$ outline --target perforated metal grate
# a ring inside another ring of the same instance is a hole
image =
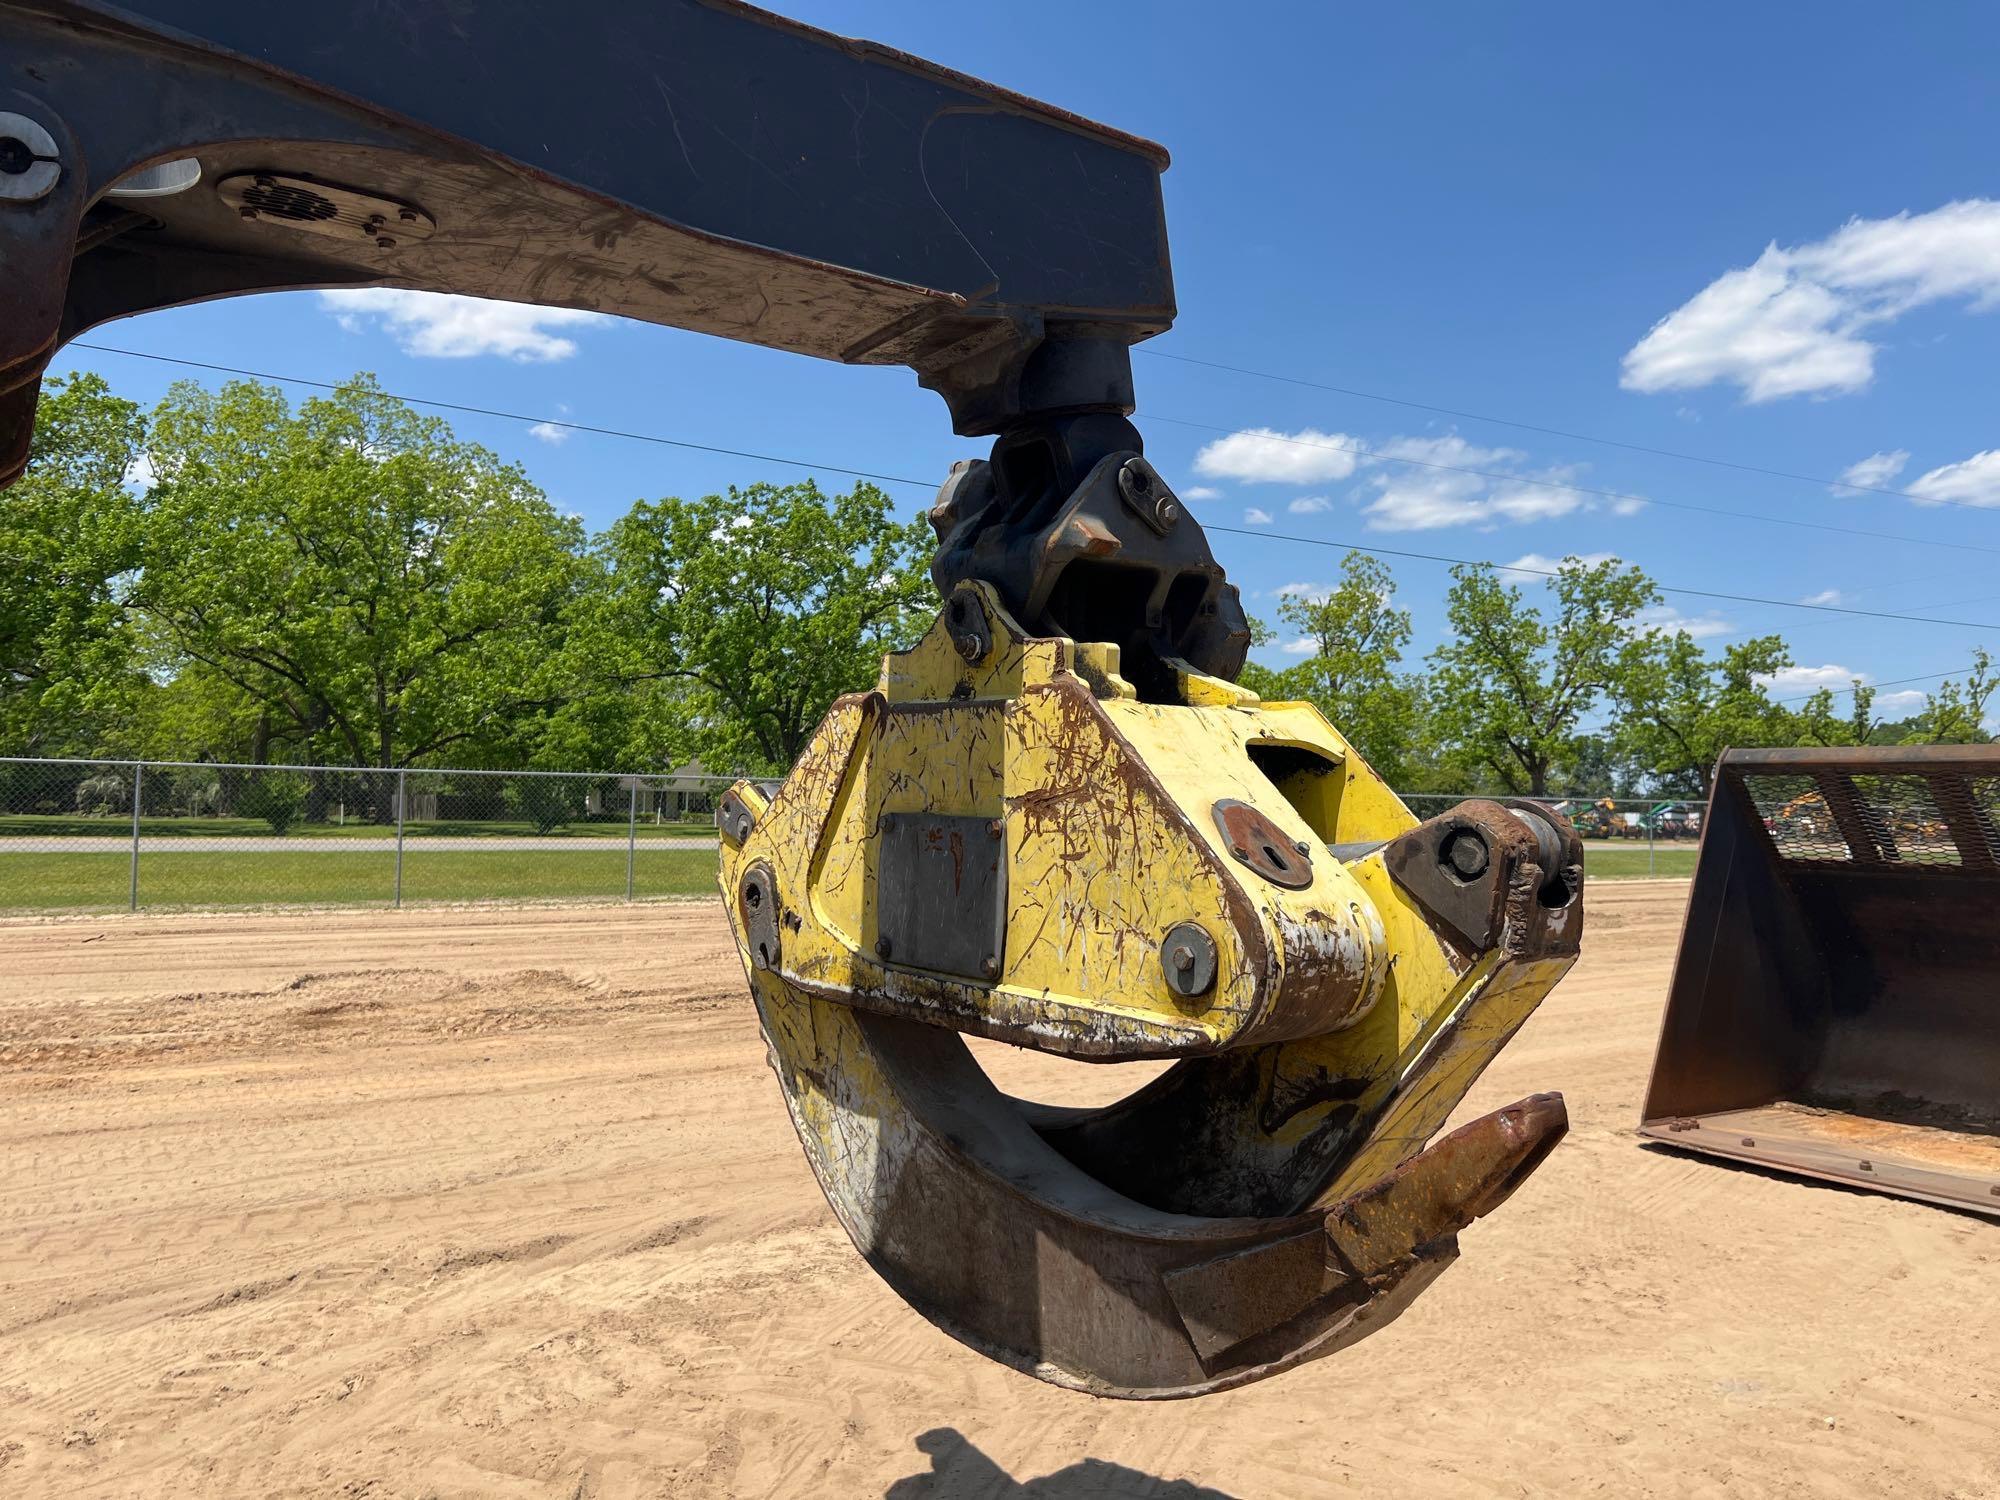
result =
[[[1804,775],[1745,775],[1744,785],[1781,855],[1795,860],[1848,861],[1854,858],[1815,779]]]
[[[1980,830],[1994,859],[2000,863],[2000,776],[1986,776],[1967,779]]]
[[[1904,863],[1938,865],[1958,865],[1962,861],[1946,820],[1926,779],[1913,775],[1859,775],[1851,778],[1863,816],[1883,858]]]

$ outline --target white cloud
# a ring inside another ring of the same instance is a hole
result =
[[[1857,679],[1866,681],[1867,674],[1853,671],[1844,666],[1830,663],[1817,666],[1793,665],[1769,674],[1758,674],[1755,680],[1769,690],[1774,697],[1805,696],[1824,688],[1847,689]]]
[[[1828,395],[1857,391],[1871,382],[1878,345],[1862,335],[1923,304],[1962,297],[1980,312],[2000,305],[2000,201],[1962,200],[1923,214],[1851,220],[1825,239],[1787,249],[1772,242],[1752,265],[1727,271],[1655,325],[1624,357],[1621,385],[1640,392],[1692,389],[1720,382],[1737,384],[1751,403],[1805,394]]]
[[[1271,525],[1274,519],[1271,513],[1256,507],[1248,507],[1244,513],[1244,521],[1246,525],[1257,526]]]
[[[1839,589],[1829,588],[1803,598],[1798,602],[1812,606],[1833,606],[1841,603],[1844,596]]]
[[[1368,479],[1377,496],[1363,509],[1370,530],[1426,530],[1458,525],[1490,527],[1504,521],[1524,522],[1562,517],[1587,507],[1587,498],[1576,491],[1552,487],[1573,478],[1574,469],[1513,472],[1527,459],[1524,453],[1508,448],[1480,449],[1455,434],[1436,438],[1399,437],[1377,447],[1378,460],[1409,460],[1412,465],[1396,464],[1373,469]]]
[[[574,341],[548,331],[559,328],[578,328],[612,321],[600,313],[491,301],[472,297],[386,288],[322,290],[318,298],[343,329],[353,333],[378,323],[408,355],[454,359],[494,354],[521,362],[547,362],[569,358],[578,351]]]
[[[1698,617],[1687,616],[1669,604],[1643,609],[1635,619],[1636,626],[1642,631],[1655,634],[1682,634],[1696,641],[1734,633],[1736,626],[1712,611]]]
[[[1308,428],[1289,434],[1268,427],[1241,430],[1202,446],[1193,464],[1197,472],[1208,477],[1254,483],[1308,484],[1346,479],[1360,463],[1356,440],[1338,433],[1327,433]]]
[[[1316,641],[1304,638],[1299,638],[1282,643],[1278,649],[1286,655],[1299,656],[1311,655],[1316,649]]]
[[[142,451],[133,459],[122,477],[123,486],[135,493],[142,494],[155,486],[159,478],[156,465],[151,455]]]
[[[1841,483],[1833,487],[1835,493],[1855,493],[1851,486],[1875,488],[1886,486],[1900,474],[1909,461],[1910,455],[1907,450],[1877,452],[1847,467],[1840,475]]]
[[[1301,582],[1293,582],[1282,585],[1273,592],[1280,598],[1295,596],[1310,598],[1324,597],[1328,592],[1324,585]]]
[[[1921,503],[1933,504],[1954,503],[1984,507],[2000,506],[2000,449],[1981,451],[1967,459],[1930,470],[1907,484],[1906,492]]]
[[[1568,554],[1562,558],[1554,558],[1538,552],[1529,552],[1500,567],[1500,571],[1518,571],[1540,574],[1545,574],[1557,572],[1563,562],[1574,561],[1593,567],[1602,563],[1620,561],[1617,555],[1609,552],[1597,552],[1582,554]]]
[[[1183,499],[1191,501],[1210,501],[1223,498],[1223,492],[1216,488],[1198,485],[1180,490],[1180,494]]]
[[[1571,487],[1580,471],[1574,466],[1532,467],[1525,453],[1511,448],[1481,448],[1458,436],[1397,436],[1367,448],[1331,450],[1304,442],[1332,438],[1311,428],[1293,436],[1260,427],[1239,432],[1204,447],[1195,462],[1199,470],[1257,482],[1361,477],[1366,488],[1358,492],[1369,529],[1383,531],[1426,530],[1468,524],[1488,530],[1502,523],[1546,520],[1598,508],[1595,498]],[[1285,507],[1291,515],[1319,515],[1335,508],[1327,495],[1302,495]],[[1639,496],[1612,499],[1609,509],[1620,517],[1638,513],[1647,503]],[[1255,507],[1245,513],[1250,524],[1269,524],[1270,512]]]
[[[1904,689],[1878,694],[1873,701],[1873,708],[1877,713],[1910,710],[1921,708],[1927,700],[1927,696],[1922,690]]]
[[[529,426],[528,431],[531,436],[549,445],[559,445],[568,440],[571,435],[571,429],[548,421],[542,421]]]

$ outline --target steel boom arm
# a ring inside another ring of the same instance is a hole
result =
[[[1162,148],[888,48],[835,36],[729,0],[464,0],[448,4],[264,4],[233,0],[11,0],[0,16],[0,484],[24,467],[38,378],[59,345],[94,325],[141,311],[247,292],[308,287],[395,286],[601,311],[851,363],[906,364],[946,399],[960,433],[994,435],[1052,415],[1131,412],[1129,344],[1170,326],[1175,311],[1159,187]],[[161,196],[129,196],[142,169],[196,160],[200,182]]]

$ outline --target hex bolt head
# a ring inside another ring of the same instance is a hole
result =
[[[997,841],[1004,836],[1004,820],[995,818],[987,823],[987,830],[989,838]]]
[[[375,242],[379,248],[394,248],[397,242],[393,237],[382,235],[376,238]]]
[[[999,977],[1001,967],[997,957],[989,956],[982,960],[982,972],[989,980]]]
[[[1157,517],[1162,527],[1172,527],[1179,520],[1181,513],[1179,506],[1173,502],[1167,501],[1160,504],[1157,509]]]
[[[1304,840],[1295,840],[1292,845],[1296,851],[1301,854],[1309,854],[1311,850],[1310,844]]]
[[[874,951],[879,959],[886,961],[890,958],[893,948],[890,939],[886,936],[879,936],[874,946]]]
[[[1174,995],[1183,999],[1193,999],[1211,990],[1217,981],[1218,956],[1215,942],[1204,928],[1193,922],[1182,922],[1169,929],[1162,941],[1160,953],[1165,983]]]
[[[959,654],[969,663],[977,662],[984,654],[980,638],[975,633],[967,632],[955,636],[954,644]]]

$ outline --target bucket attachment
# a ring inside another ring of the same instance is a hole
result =
[[[1720,760],[1640,1133],[1672,1145],[2000,1217],[2000,745],[1729,751]]]

